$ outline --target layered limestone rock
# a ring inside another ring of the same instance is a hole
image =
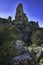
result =
[[[20,3],[17,8],[16,11],[15,21],[16,20],[23,20],[23,7],[21,3]]]
[[[26,15],[23,10],[23,6],[22,3],[20,3],[17,8],[16,11],[15,21],[16,20],[17,20],[21,22],[22,20],[22,23],[26,24],[27,22],[28,24],[28,19]]]

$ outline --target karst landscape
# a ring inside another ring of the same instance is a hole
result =
[[[24,13],[23,6],[23,4],[21,3],[19,3],[16,9],[16,13],[15,18],[13,21],[11,16],[8,16],[8,19],[2,18],[0,18],[0,65],[43,65],[43,28],[40,27],[38,22],[40,21],[34,22],[36,21],[29,21],[27,15],[26,17],[26,13]]]

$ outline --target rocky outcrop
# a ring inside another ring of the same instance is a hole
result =
[[[28,19],[25,13],[24,12],[22,3],[19,4],[16,9],[16,15],[15,15],[15,20],[12,21],[12,17],[10,16],[8,17],[8,19],[2,19],[0,18],[0,26],[3,26],[3,25],[5,26],[6,25],[10,27],[14,26],[15,28],[19,29],[20,31],[19,35],[20,35],[21,38],[24,41],[28,43],[28,46],[31,42],[30,38],[31,38],[33,32],[35,32],[39,28],[38,21],[37,22],[34,22],[34,21],[28,21]],[[4,24],[6,24],[4,25]],[[1,28],[1,27],[0,28]]]
[[[36,28],[39,28],[38,22],[28,21],[28,19],[25,13],[24,12],[22,3],[20,3],[17,7],[16,11],[15,20],[14,22],[15,26],[16,27],[20,29],[20,35],[22,40],[28,43],[28,46],[31,42],[30,39],[32,35],[33,30],[34,32],[38,29]]]
[[[13,65],[34,65],[34,63],[31,57],[28,53],[24,53],[23,55],[16,57],[15,57],[12,59],[13,63]]]
[[[16,11],[15,20],[17,20],[21,22],[21,20],[24,24],[28,23],[28,19],[26,15],[23,10],[23,6],[22,3],[20,3],[17,8]]]
[[[20,55],[12,58],[11,61],[13,65],[36,65],[36,61],[35,52],[32,50],[31,52],[27,51],[21,43],[21,41],[17,40],[16,43],[16,45],[13,45],[14,50],[16,47],[16,50],[18,50],[20,54]]]

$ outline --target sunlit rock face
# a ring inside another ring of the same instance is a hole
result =
[[[38,61],[40,65],[43,65],[43,52],[42,50],[39,58]]]
[[[43,65],[43,59],[40,59],[40,60],[39,64],[42,65]]]

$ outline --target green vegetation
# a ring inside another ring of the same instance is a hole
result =
[[[8,65],[8,63],[12,60],[10,59],[14,56],[17,56],[19,54],[17,50],[15,48],[13,51],[12,45],[14,40],[14,45],[15,43],[15,42],[18,38],[19,40],[19,34],[17,32],[19,31],[17,29],[12,27],[12,29],[8,28],[10,27],[7,28],[4,26],[2,31],[0,31],[0,65]]]
[[[42,43],[43,45],[43,31],[39,30],[38,30],[34,33],[33,34],[31,39],[32,43],[40,46]]]

